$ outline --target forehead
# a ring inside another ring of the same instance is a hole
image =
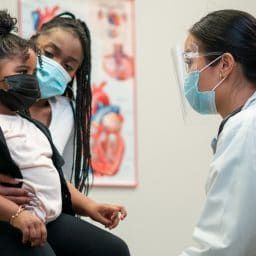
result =
[[[81,61],[82,62],[83,57],[83,53],[82,46],[80,40],[76,34],[71,31],[62,29],[63,28],[53,28],[48,31],[39,35],[37,42],[39,46],[39,48],[47,46],[53,44],[60,49],[63,54],[67,56],[75,57]]]
[[[9,75],[13,73],[16,69],[20,67],[25,68],[29,71],[34,71],[36,67],[37,60],[37,56],[35,52],[31,49],[30,48],[28,54],[29,54],[28,58],[24,59],[21,55],[20,57],[16,56],[15,56],[11,58],[5,58],[0,60],[0,74],[3,75]]]
[[[2,58],[0,61],[1,64],[17,65],[24,64],[32,63],[32,64],[37,61],[37,55],[35,51],[33,49],[29,48],[26,56],[20,55],[16,55],[8,57]]]
[[[37,61],[37,56],[36,52],[32,49],[29,49],[28,52],[29,56],[27,60],[22,62],[26,63],[30,63],[31,65],[35,65]]]
[[[184,51],[187,52],[199,52],[200,43],[199,40],[198,40],[191,34],[189,34],[186,39],[185,42],[184,47]]]

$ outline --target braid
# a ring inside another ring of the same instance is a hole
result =
[[[82,152],[83,156],[82,178],[81,182],[78,176],[76,176],[77,183],[80,181],[80,183],[78,186],[79,190],[83,185],[83,184],[87,183],[86,188],[88,188],[88,171],[91,167],[90,144],[90,131],[91,109],[91,100],[92,102],[91,85],[91,40],[89,31],[85,23],[80,20],[77,21],[80,22],[82,28],[85,33],[81,34],[84,38],[83,42],[86,42],[83,47],[84,49],[84,57],[83,62],[79,69],[79,77],[77,74],[77,95],[80,95],[77,98],[77,102],[80,106],[81,110],[77,112],[82,114],[78,118],[78,122],[81,121],[82,135],[80,136],[84,137],[81,139],[83,146]],[[76,163],[80,160],[77,157]],[[83,85],[85,86],[78,86]]]
[[[90,131],[91,109],[91,103],[92,99],[91,90],[91,41],[89,29],[83,21],[75,18],[73,14],[67,12],[58,15],[48,22],[43,24],[39,32],[33,36],[34,41],[40,35],[48,32],[53,28],[58,27],[73,33],[79,38],[82,46],[84,57],[82,63],[76,73],[77,89],[75,103],[75,113],[74,118],[75,122],[74,137],[75,142],[74,155],[74,170],[72,170],[72,177],[74,173],[75,186],[82,192],[83,190],[87,195],[89,187],[89,177],[88,175],[91,168],[90,141]],[[72,99],[73,95],[67,88],[66,95]],[[70,17],[63,17],[68,16]]]

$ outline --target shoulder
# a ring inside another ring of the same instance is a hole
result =
[[[256,131],[256,101],[254,102],[253,102],[248,106],[232,117],[228,121],[224,130],[223,133],[232,132],[236,132],[236,133],[241,131],[253,132],[251,131]],[[256,133],[254,132],[255,134],[256,136]]]
[[[22,130],[22,126],[23,127],[27,126],[27,123],[28,121],[19,115],[0,115],[0,120],[1,128],[4,134],[4,135],[9,134],[13,134],[20,130]]]
[[[50,131],[52,136],[53,141],[55,145],[61,154],[63,154],[62,153],[69,138],[72,130],[74,126],[74,116],[71,105],[70,100],[66,97],[62,96],[58,96],[56,97],[48,100],[51,106],[52,112],[51,122],[49,128]],[[65,129],[62,128],[65,126]]]
[[[52,120],[53,124],[55,119],[60,120],[64,118],[67,122],[70,118],[71,122],[73,118],[73,112],[70,99],[64,96],[59,96],[49,99],[49,102],[51,106],[52,114]],[[50,127],[52,124],[51,122],[51,124]]]
[[[71,103],[70,99],[64,96],[57,96],[49,99],[49,103],[53,106],[57,108],[71,108]]]
[[[235,115],[230,118],[226,123],[218,139],[217,147],[217,151],[221,152],[222,150],[226,151],[227,149],[231,149],[246,148],[254,145],[256,149],[256,144],[255,146],[256,138],[256,101],[255,101]]]

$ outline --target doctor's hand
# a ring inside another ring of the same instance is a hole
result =
[[[119,221],[125,219],[126,215],[127,217],[127,212],[125,208],[124,207],[119,205],[105,204],[93,202],[92,203],[87,211],[88,211],[88,216],[92,218],[94,220],[102,224],[107,228],[112,229],[116,227],[119,223]]]
[[[13,178],[0,174],[0,195],[14,202],[19,205],[27,204],[31,201],[31,197],[28,191],[22,188],[18,188],[12,187],[2,186],[1,183],[4,183],[12,185],[16,185],[20,182]]]
[[[30,242],[32,247],[36,246],[40,246],[44,244],[46,242],[47,236],[47,231],[44,223],[36,216],[28,211],[24,210],[16,217],[15,217],[11,223],[11,225],[19,229],[22,233],[22,243],[25,243]]]

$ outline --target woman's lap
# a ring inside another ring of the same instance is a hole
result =
[[[127,246],[125,242],[116,236],[111,233],[97,227],[83,220],[73,216],[62,214],[58,219],[52,222],[47,225],[48,235],[48,241],[57,255],[66,256],[64,255],[81,256],[92,256],[130,256],[129,251]]]
[[[0,222],[0,255],[5,256],[9,255],[16,256],[59,256],[125,256],[129,256],[129,250],[125,242],[116,236],[85,221],[73,216],[65,214],[60,214],[62,215],[55,220],[47,225],[48,236],[47,240],[48,242],[42,247],[35,247],[33,248],[28,245],[25,245],[21,243],[22,236],[20,231],[14,228],[7,223]]]
[[[0,222],[0,255],[3,256],[54,256],[56,255],[49,244],[50,243],[47,243],[43,246],[32,247],[28,244],[24,244],[20,241],[22,241],[22,235],[20,231],[12,226],[5,222]]]

